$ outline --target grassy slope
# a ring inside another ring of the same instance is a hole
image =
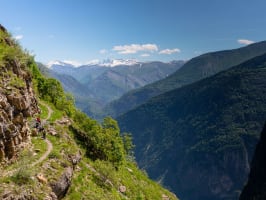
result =
[[[41,75],[36,65],[31,57],[23,51],[19,45],[9,46],[0,44],[0,66],[4,66],[7,62],[6,57],[10,60],[16,58],[18,62],[25,62],[25,66],[31,71],[33,79],[33,85],[36,95],[40,97],[39,101],[43,101],[43,104],[39,104],[41,111],[41,118],[45,120],[48,116],[49,110],[46,105],[48,105],[53,111],[45,126],[55,129],[57,134],[55,136],[47,135],[47,139],[51,142],[53,147],[51,153],[42,161],[31,167],[31,164],[38,160],[47,150],[47,143],[41,139],[39,135],[31,138],[31,143],[28,143],[21,152],[18,152],[18,157],[7,164],[0,164],[0,198],[12,195],[18,198],[26,197],[29,199],[45,199],[51,192],[50,184],[56,182],[61,176],[66,167],[73,167],[68,156],[75,155],[81,151],[83,158],[76,168],[70,189],[65,199],[92,199],[96,200],[113,199],[161,199],[162,195],[166,195],[173,199],[177,199],[173,194],[163,188],[158,184],[152,181],[142,172],[137,167],[134,163],[124,160],[123,164],[116,169],[114,169],[112,162],[96,160],[93,161],[85,155],[85,150],[74,137],[74,133],[70,130],[68,125],[56,122],[63,117],[67,117],[66,111],[77,112],[66,96],[63,92],[62,87],[54,80],[48,79]],[[99,124],[95,124],[92,130],[97,129],[103,132],[96,132],[101,134],[105,131],[110,134],[111,129],[101,129]],[[10,38],[10,35],[0,30],[0,43],[3,39]],[[126,186],[126,192],[122,195],[117,191],[120,185]],[[12,83],[16,85],[24,81],[14,78]],[[46,181],[40,182],[37,177],[40,173]],[[30,117],[27,122],[33,126],[34,120]],[[104,141],[106,145],[109,141]],[[70,118],[71,123],[74,120]],[[57,109],[59,106],[61,110]],[[108,155],[108,152],[104,152]]]
[[[49,194],[51,190],[48,184],[42,184],[36,179],[36,175],[40,173],[47,179],[48,183],[55,182],[61,175],[66,166],[71,166],[71,164],[68,160],[68,155],[72,155],[80,151],[83,153],[83,160],[77,165],[72,182],[71,186],[67,195],[64,199],[87,199],[98,200],[121,199],[161,199],[163,195],[167,195],[172,199],[176,199],[175,195],[164,189],[158,184],[150,180],[145,173],[138,169],[138,167],[132,162],[127,162],[117,170],[107,161],[93,161],[85,156],[84,157],[85,151],[82,147],[77,145],[74,139],[74,135],[70,131],[67,126],[59,125],[53,122],[50,123],[56,130],[58,134],[55,136],[48,135],[48,139],[52,142],[53,146],[52,152],[44,162],[37,165],[32,168],[27,168],[26,165],[35,161],[46,151],[46,143],[39,137],[32,137],[32,147],[21,152],[20,156],[16,162],[3,170],[5,171],[19,169],[19,171],[10,177],[0,177],[0,184],[14,193],[22,193],[26,191],[32,191],[35,197],[42,199]],[[62,113],[54,108],[53,111],[51,118],[57,121]],[[123,194],[119,193],[118,188],[122,185],[126,186],[127,191]],[[47,114],[47,109],[42,105],[42,118]],[[34,152],[38,152],[37,155],[32,156]],[[4,192],[0,190],[0,195]]]

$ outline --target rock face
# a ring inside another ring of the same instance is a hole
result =
[[[244,188],[239,200],[265,200],[266,198],[266,162],[265,158],[266,152],[266,123],[265,123],[261,136],[259,143],[257,145],[254,156],[252,161],[250,175],[249,174],[249,179],[247,184]]]
[[[30,131],[29,126],[27,122],[27,117],[32,116],[38,112],[37,102],[34,96],[33,91],[31,87],[31,74],[27,71],[25,63],[21,63],[13,58],[9,58],[7,53],[0,63],[0,161],[6,161],[11,159],[15,156],[17,151],[24,146],[29,141]],[[0,41],[0,45],[9,49],[15,51],[17,47],[13,41],[7,37],[1,35],[7,34],[5,29],[0,25],[1,36]]]
[[[73,173],[73,169],[71,167],[67,167],[64,172],[60,178],[56,183],[51,184],[52,189],[53,193],[57,196],[58,199],[62,199],[66,194],[71,184],[71,180]]]

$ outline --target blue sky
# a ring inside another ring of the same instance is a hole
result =
[[[0,0],[1,9],[0,14],[0,23],[6,27],[19,41],[21,45],[35,55],[36,60],[46,63],[52,60],[66,60],[81,63],[86,63],[93,60],[114,59],[135,59],[141,61],[161,60],[165,62],[173,60],[188,59],[207,52],[241,47],[250,43],[266,40],[266,0],[260,0],[135,0]]]

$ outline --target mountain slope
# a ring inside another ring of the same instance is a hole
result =
[[[110,69],[104,66],[92,65],[93,66],[88,65],[84,65],[82,66],[76,67],[70,64],[67,64],[63,62],[57,62],[49,66],[49,69],[52,71],[58,73],[56,74],[67,75],[72,76],[74,78],[79,82],[82,84],[85,84],[92,80],[93,80],[103,73],[107,70]]]
[[[233,66],[241,63],[256,56],[266,53],[266,41],[256,43],[248,46],[237,49],[216,52],[204,54],[200,56],[194,58],[189,61],[185,64],[177,71],[173,74],[164,79],[135,90],[129,92],[125,94],[119,99],[110,103],[110,104],[106,106],[105,111],[109,113],[111,116],[115,117],[145,102],[152,97],[153,97],[168,91],[194,82],[206,77],[213,75],[219,72],[227,69]]]
[[[75,96],[76,102],[78,107],[91,116],[96,116],[100,114],[103,107],[109,102],[122,96],[122,95],[130,90],[141,87],[148,84],[166,77],[181,67],[184,63],[184,61],[176,61],[169,63],[156,62],[138,63],[130,63],[126,65],[120,64],[119,63],[124,63],[120,61],[117,65],[111,67],[107,64],[97,65],[90,65],[77,67],[67,64],[58,62],[54,65],[50,66],[51,72],[51,76],[59,80],[66,91],[71,93]]]
[[[169,75],[182,66],[183,62],[180,61],[173,63],[151,62],[147,63],[140,63],[135,65],[127,66],[122,65],[110,68],[92,81],[87,81],[87,86],[92,93],[96,96],[99,95],[100,99],[103,99],[106,103],[118,98],[123,94],[133,89],[138,88],[153,82],[161,79]]]
[[[34,94],[32,86],[32,78],[28,68],[32,61],[28,57],[26,53],[22,51],[16,41],[11,38],[4,27],[3,28],[0,23],[0,162],[9,162],[17,156],[17,152],[25,145],[25,146],[30,143],[30,138],[29,123],[27,122],[27,118],[32,116],[39,111]]]
[[[0,199],[29,200],[43,199],[48,200],[71,199],[104,200],[115,199],[119,200],[126,199],[177,199],[175,195],[163,188],[159,184],[152,181],[138,168],[133,159],[132,150],[133,146],[129,134],[122,135],[116,121],[109,117],[100,124],[85,115],[74,107],[73,99],[66,94],[58,81],[52,78],[42,75],[32,57],[23,51],[19,44],[8,34],[4,27],[0,26],[0,125]],[[38,121],[34,118],[40,118],[41,126],[36,126]],[[46,134],[46,138],[39,137]]]
[[[252,157],[258,137],[258,133],[261,129],[266,117],[266,54],[265,54],[211,77],[187,86],[169,92],[159,96],[117,118],[122,131],[131,132],[136,146],[136,158],[141,168],[144,168],[153,179],[160,180],[174,191],[183,200],[202,200],[235,199],[247,178],[249,170],[249,161]]]
[[[252,161],[250,174],[249,175],[249,179],[247,184],[244,188],[239,199],[240,200],[262,200],[266,199],[266,172],[265,174],[266,164],[265,158],[266,152],[266,123],[265,123],[260,139],[256,147],[255,153]]]

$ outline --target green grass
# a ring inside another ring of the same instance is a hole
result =
[[[32,140],[33,148],[35,152],[36,148],[38,151],[36,155],[33,154],[35,153],[29,150],[30,149],[25,149],[20,153],[18,158],[16,162],[7,166],[5,169],[5,171],[9,171],[11,170],[18,169],[22,166],[27,165],[39,159],[43,154],[46,150],[47,149],[47,145],[43,140],[38,137],[33,137]]]
[[[151,180],[147,177],[145,173],[138,169],[135,164],[129,162],[124,165],[118,170],[115,169],[105,161],[99,161],[93,162],[87,158],[83,158],[79,166],[81,170],[75,173],[70,189],[66,198],[67,200],[79,198],[82,193],[82,197],[90,200],[98,200],[96,199],[105,200],[114,199],[118,200],[131,199],[142,199],[161,200],[163,193],[171,198],[169,199],[177,199],[174,195],[168,191],[164,189],[157,183]],[[122,185],[126,186],[127,191],[123,194],[118,193],[118,188]],[[97,171],[96,173],[89,169],[88,163]],[[112,184],[110,184],[105,180],[109,180]]]
[[[165,194],[172,199],[176,199],[172,194],[165,190],[158,184],[148,179],[145,173],[141,172],[133,163],[126,162],[117,170],[110,162],[97,160],[93,161],[84,156],[81,161],[75,171],[68,194],[64,199],[68,200],[72,199],[103,200],[116,199],[114,200],[137,199],[141,200],[148,199],[161,200],[163,194]],[[53,149],[46,160],[30,169],[25,166],[39,159],[47,150],[47,145],[45,141],[40,138],[40,136],[32,137],[33,152],[27,150],[22,152],[18,162],[9,166],[8,170],[19,169],[13,176],[0,178],[0,183],[9,184],[15,184],[15,188],[18,187],[20,193],[24,188],[29,188],[36,193],[35,196],[43,200],[42,194],[49,193],[47,185],[43,184],[40,184],[36,178],[36,174],[41,173],[48,181],[48,183],[53,183],[57,181],[67,167],[73,165],[69,160],[69,156],[76,154],[80,151],[85,155],[85,150],[75,142],[73,133],[69,130],[68,126],[60,125],[54,123],[49,124],[56,130],[57,134],[56,136],[46,135],[53,145]],[[63,113],[53,108],[54,119],[60,119]],[[42,112],[42,117],[46,118],[48,114],[48,110],[45,106],[41,106]],[[125,185],[127,189],[126,193],[122,194],[118,191],[119,186]],[[37,149],[37,155],[33,156],[33,154]],[[92,168],[96,170],[95,172]]]
[[[40,115],[41,119],[46,119],[48,115],[48,110],[46,106],[40,103],[39,106],[41,110],[41,117]]]
[[[46,104],[51,108],[53,112],[51,114],[50,118],[48,119],[50,122],[54,122],[59,119],[60,119],[64,116],[64,112],[60,111],[61,110],[56,109],[54,105],[50,103],[41,101],[39,105],[39,106],[41,110],[41,117],[42,119],[46,119],[48,116],[48,110],[46,106],[44,105]]]
[[[174,195],[165,189],[159,184],[149,179],[146,173],[140,170],[133,162],[125,161],[125,163],[117,169],[108,161],[103,161],[99,160],[93,161],[89,158],[85,156],[85,151],[80,145],[80,148],[84,155],[81,161],[78,165],[78,171],[75,171],[74,176],[72,180],[72,184],[65,199],[67,200],[76,199],[80,199],[84,198],[90,200],[107,200],[112,199],[119,200],[130,199],[135,200],[139,199],[140,200],[144,199],[153,200],[161,200],[163,194],[168,196],[172,199],[177,199]],[[127,190],[125,194],[121,194],[118,190],[121,185],[125,185]],[[72,138],[74,138],[72,131],[67,134]],[[111,184],[109,182],[110,180]]]
[[[58,110],[54,110],[54,111],[51,116],[50,119],[51,122],[53,122],[57,120],[62,118],[64,114],[63,113],[63,112]]]
[[[12,181],[18,185],[30,184],[34,182],[33,181],[31,178],[34,173],[34,170],[26,166],[21,166],[19,170],[13,175],[10,178]]]

